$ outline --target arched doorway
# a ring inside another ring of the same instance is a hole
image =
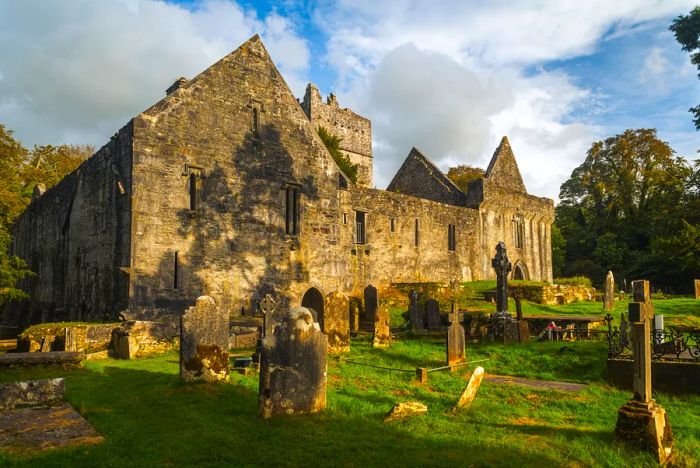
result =
[[[525,269],[522,264],[518,263],[514,266],[513,271],[513,279],[516,280],[525,280],[527,279],[527,275]]]
[[[309,309],[312,311],[315,320],[319,325],[322,331],[324,330],[323,318],[324,310],[324,299],[322,294],[316,287],[312,287],[307,290],[302,299],[301,306]]]

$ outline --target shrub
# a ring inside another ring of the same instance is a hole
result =
[[[592,282],[588,277],[584,276],[573,276],[575,277],[555,278],[553,281],[554,284],[561,285],[572,285],[579,286],[592,287]]]

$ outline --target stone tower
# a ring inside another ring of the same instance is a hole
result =
[[[371,135],[371,121],[346,108],[340,108],[334,93],[330,95],[324,103],[317,87],[309,82],[301,106],[314,128],[323,127],[332,134],[341,138],[340,149],[347,156],[353,164],[358,164],[358,185],[368,187],[372,185],[373,179]]]

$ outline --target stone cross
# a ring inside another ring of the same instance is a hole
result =
[[[633,297],[634,301],[628,305],[628,316],[632,326],[633,341],[634,373],[633,387],[635,400],[647,404],[651,399],[651,329],[650,322],[653,317],[653,305],[650,301],[650,291],[649,282],[645,280],[632,281]]]
[[[496,296],[497,312],[504,313],[508,313],[508,290],[507,281],[508,275],[512,268],[512,266],[507,256],[505,243],[501,241],[496,245],[496,254],[492,261],[492,267],[496,270],[497,287]]]
[[[466,362],[465,351],[465,333],[464,329],[460,323],[461,315],[456,309],[455,304],[452,302],[452,308],[449,317],[450,325],[447,331],[447,365],[452,366]]]
[[[604,302],[604,311],[610,311],[614,309],[614,287],[615,285],[613,273],[610,271],[608,271],[605,281]]]
[[[264,296],[262,301],[260,302],[259,307],[263,315],[263,337],[271,336],[272,331],[272,322],[273,324],[272,316],[275,310],[275,301],[269,293]]]

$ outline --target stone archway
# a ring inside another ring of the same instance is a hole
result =
[[[528,278],[527,271],[523,264],[519,262],[518,261],[513,268],[512,279],[515,280],[527,280]]]
[[[322,331],[324,330],[324,324],[323,320],[324,310],[324,298],[322,293],[315,287],[310,287],[302,297],[301,306],[311,310],[315,320],[319,325]]]

